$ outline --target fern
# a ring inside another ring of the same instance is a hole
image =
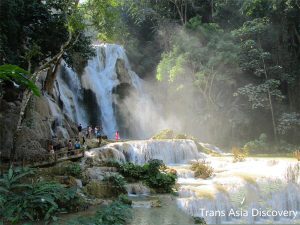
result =
[[[0,184],[2,187],[0,190],[0,216],[4,217],[8,222],[15,223],[25,220],[30,220],[34,221],[43,219],[47,221],[56,219],[55,214],[59,211],[71,209],[80,203],[80,202],[76,193],[76,189],[67,189],[64,185],[54,182],[41,181],[39,180],[30,183],[26,183],[26,177],[28,181],[28,176],[34,174],[34,170],[15,168],[17,169],[10,168],[6,174],[0,179]]]
[[[40,96],[40,92],[38,87],[36,86],[34,82],[29,79],[29,72],[15,65],[6,64],[0,66],[0,80],[8,80],[16,82],[18,84],[30,89],[36,96]]]

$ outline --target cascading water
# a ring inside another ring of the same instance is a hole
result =
[[[113,137],[114,132],[118,129],[117,126],[115,114],[113,107],[113,90],[120,82],[116,73],[116,65],[117,59],[123,59],[129,71],[129,67],[127,58],[123,48],[117,45],[100,45],[96,47],[96,52],[97,56],[91,60],[89,62],[82,77],[82,84],[83,88],[92,90],[95,94],[97,99],[98,104],[101,109],[101,116],[102,126],[104,131],[109,137]],[[136,77],[133,78],[137,79]]]
[[[110,144],[98,149],[94,149],[87,153],[88,158],[103,160],[113,157],[118,160],[142,164],[152,159],[162,159],[170,168],[177,170],[179,188],[178,193],[177,204],[184,212],[195,217],[203,217],[207,223],[212,224],[233,223],[231,224],[250,223],[287,223],[291,224],[300,222],[300,189],[299,182],[288,168],[292,165],[295,173],[300,172],[296,162],[292,159],[249,158],[244,162],[233,163],[232,158],[227,156],[219,157],[211,157],[199,152],[193,140],[146,140],[144,141],[130,141]],[[214,169],[214,174],[211,178],[207,179],[196,178],[188,163],[194,160],[201,160],[203,157]]]
[[[57,81],[55,84],[55,90],[60,99],[63,103],[63,113],[64,113],[75,122],[78,123],[83,123],[83,125],[87,125],[86,122],[85,117],[86,119],[86,113],[83,109],[80,103],[82,100],[81,85],[80,80],[77,74],[63,62],[61,70],[59,76],[57,76]]]
[[[64,63],[62,63],[62,67],[57,77],[57,81],[55,85],[56,96],[57,95],[62,103],[63,112],[76,123],[80,123],[84,126],[93,125],[91,126],[102,125],[103,131],[109,138],[113,137],[115,132],[118,128],[114,107],[116,103],[115,97],[113,91],[121,82],[116,71],[116,65],[118,60],[122,60],[128,77],[125,78],[129,84],[131,86],[140,92],[142,91],[140,78],[131,70],[125,51],[122,46],[111,44],[102,44],[100,45],[95,45],[96,57],[89,60],[82,75],[78,75]],[[96,100],[90,108],[85,107],[91,99],[83,94],[84,91],[90,91],[95,96]],[[92,121],[88,118],[92,114],[95,119]]]
[[[116,143],[109,144],[102,148],[94,149],[87,153],[89,157],[96,158],[105,159],[105,155],[110,155],[112,154],[107,154],[107,150],[115,153],[117,157],[116,159],[126,160],[132,162],[136,164],[143,164],[147,162],[152,159],[158,159],[163,161],[168,164],[173,164],[184,163],[194,159],[199,159],[205,157],[205,154],[199,153],[196,144],[191,140],[147,140],[143,141],[131,141]]]

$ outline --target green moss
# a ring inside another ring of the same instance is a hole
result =
[[[85,186],[83,190],[87,195],[92,196],[98,198],[107,198],[116,197],[116,196],[115,192],[114,192],[112,187],[106,182],[95,181],[91,181]]]
[[[166,129],[159,132],[159,133],[152,137],[152,139],[174,139],[176,136],[175,132],[173,130],[169,129]]]

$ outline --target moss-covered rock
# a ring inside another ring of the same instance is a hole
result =
[[[98,198],[107,198],[116,197],[116,194],[112,187],[107,183],[106,182],[98,181],[91,181],[83,188],[84,192],[85,193],[90,196],[92,196]]]
[[[151,138],[153,139],[174,139],[176,136],[175,132],[173,130],[169,129],[164,129],[166,130],[163,130],[158,133]]]

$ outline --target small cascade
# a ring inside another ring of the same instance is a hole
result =
[[[300,189],[299,184],[289,182],[287,183],[284,177],[285,172],[290,165],[295,165],[295,162],[280,160],[276,161],[276,167],[273,159],[271,164],[269,159],[247,159],[247,162],[237,163],[232,163],[232,161],[228,161],[226,157],[220,158],[209,159],[215,171],[214,177],[207,179],[193,178],[187,171],[189,166],[185,165],[175,165],[171,167],[176,170],[179,177],[177,182],[180,186],[178,193],[177,204],[183,211],[193,216],[199,217],[203,217],[208,224],[214,224],[231,223],[235,224],[246,223],[300,223]],[[282,211],[287,211],[287,216],[281,216]],[[268,211],[274,215],[264,214]]]
[[[130,183],[126,185],[127,192],[129,196],[136,196],[145,195],[145,196],[150,194],[150,192],[149,188],[144,185],[141,183]]]
[[[156,159],[163,160],[167,164],[175,164],[187,162],[193,159],[199,159],[205,156],[199,153],[196,145],[193,140],[149,140],[145,141],[131,141],[116,143],[109,144],[101,148],[96,149],[92,150],[92,155],[102,159],[108,154],[105,152],[109,151],[115,155],[116,151],[122,154],[126,160],[132,162],[136,164],[143,164],[147,162],[152,159]],[[123,157],[118,156],[119,159]]]

